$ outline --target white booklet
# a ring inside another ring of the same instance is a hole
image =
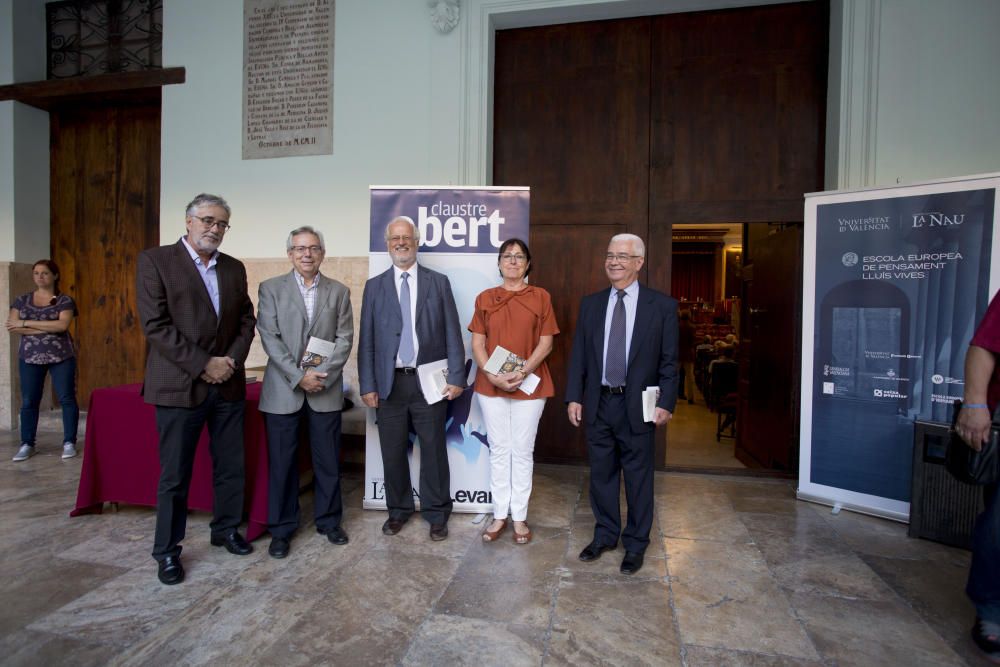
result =
[[[655,413],[656,404],[659,397],[659,387],[655,386],[649,386],[642,393],[643,420],[647,422],[653,422]]]
[[[497,375],[523,369],[525,360],[517,355],[501,346],[497,346],[482,370],[491,374]],[[523,392],[530,395],[536,390],[541,378],[533,373],[528,373],[518,388]]]
[[[434,404],[444,399],[444,391],[447,384],[448,370],[448,363],[446,358],[440,360],[420,365],[417,368],[417,373],[423,395],[428,404]]]
[[[335,349],[335,344],[336,343],[315,337],[310,337],[306,349],[300,362],[300,368],[304,369],[317,367],[327,361],[332,355]]]

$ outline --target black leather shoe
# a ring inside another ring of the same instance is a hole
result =
[[[579,555],[579,560],[586,562],[590,562],[600,558],[601,554],[606,551],[614,550],[616,547],[612,545],[600,544],[595,541],[586,546]]]
[[[287,538],[273,537],[269,546],[268,552],[271,557],[278,559],[282,559],[286,557],[290,550],[290,542]]]
[[[184,579],[185,573],[179,556],[168,556],[158,562],[158,577],[160,582],[166,585],[173,585],[181,583]]]
[[[253,547],[235,530],[225,536],[212,536],[210,541],[213,546],[224,546],[226,550],[235,555],[247,555],[253,552]]]
[[[383,534],[388,535],[395,535],[401,530],[406,521],[392,518],[388,518],[385,522],[382,527]]]
[[[631,575],[636,573],[643,567],[644,556],[642,553],[632,552],[626,552],[620,567],[620,571],[622,574]]]
[[[981,618],[977,617],[971,632],[972,639],[987,659],[995,663],[1000,664],[1000,637],[996,634],[990,634],[984,626]]]
[[[339,545],[344,545],[348,543],[349,539],[347,533],[339,526],[329,530],[326,534],[327,538],[332,544]]]
[[[448,536],[448,529],[447,524],[432,524],[429,533],[431,541],[444,541]]]

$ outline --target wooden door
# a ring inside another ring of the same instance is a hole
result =
[[[797,467],[800,378],[802,263],[802,224],[793,224],[775,233],[752,240],[748,248],[751,262],[745,269],[743,329],[741,333],[738,425],[735,455],[744,465],[793,472]]]
[[[533,256],[532,283],[549,290],[560,329],[549,364],[556,386],[556,397],[547,403],[536,441],[535,460],[547,462],[579,462],[587,459],[583,431],[568,424],[563,398],[569,357],[581,297],[609,285],[602,264],[608,241],[616,233],[630,232],[646,237],[648,214],[648,142],[649,19],[637,19],[553,26],[496,32],[493,182],[498,185],[531,186],[531,227],[529,243]]]
[[[804,193],[822,189],[829,4],[821,1],[500,31],[496,32],[493,181],[497,185],[528,185],[532,190],[530,241],[535,262],[531,280],[550,291],[561,330],[550,363],[558,391],[542,418],[535,449],[538,461],[585,461],[583,434],[567,424],[561,395],[580,296],[607,285],[600,258],[611,235],[628,230],[645,238],[648,248],[642,281],[669,294],[672,268],[672,225],[679,223],[732,223],[801,220]],[[658,435],[657,461],[662,461],[663,434]]]
[[[62,104],[50,111],[51,137],[51,254],[61,268],[61,289],[74,298],[80,310],[72,331],[78,351],[78,401],[85,407],[94,388],[142,381],[145,345],[135,305],[135,259],[140,250],[158,244],[160,157],[160,97],[158,89],[130,101],[123,98],[109,103],[87,98]]]

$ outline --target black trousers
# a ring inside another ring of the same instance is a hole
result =
[[[159,436],[159,455],[161,470],[157,495],[157,517],[152,556],[158,560],[182,553],[180,543],[185,537],[188,496],[197,445],[202,428],[207,424],[213,468],[213,489],[214,495],[213,518],[210,527],[212,536],[224,536],[238,528],[242,518],[244,499],[244,400],[226,401],[214,386],[203,403],[193,408],[156,406],[156,419]]]
[[[447,455],[445,435],[447,412],[447,400],[430,405],[424,399],[416,375],[396,373],[392,390],[387,398],[380,400],[376,413],[384,471],[387,505],[390,518],[405,520],[414,512],[413,490],[408,461],[409,435],[411,428],[420,440],[420,478],[419,493],[422,517],[432,525],[446,523],[452,510],[452,500],[450,494],[450,470]]]
[[[591,471],[590,484],[591,507],[595,518],[594,542],[615,546],[620,536],[626,551],[643,553],[648,546],[653,517],[654,443],[655,430],[639,434],[633,434],[628,418],[625,395],[602,394],[594,424],[587,426],[587,440]],[[626,526],[622,532],[620,513],[620,478],[624,476],[627,507]]]
[[[268,527],[272,537],[289,539],[300,524],[298,448],[300,427],[307,426],[313,465],[315,498],[314,509],[315,524],[318,531],[324,534],[340,525],[343,512],[339,463],[341,440],[341,411],[315,412],[306,400],[297,412],[289,414],[264,414],[268,439],[269,473]]]

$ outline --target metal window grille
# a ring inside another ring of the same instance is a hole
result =
[[[63,0],[46,4],[47,44],[47,78],[55,79],[162,68],[162,0]]]

